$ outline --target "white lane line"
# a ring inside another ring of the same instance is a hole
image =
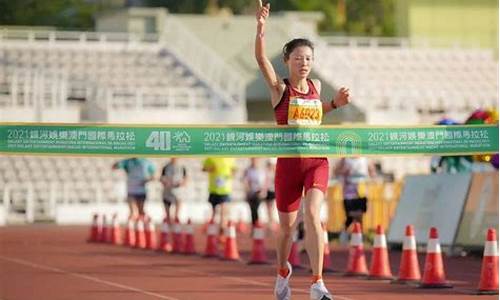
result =
[[[175,271],[185,273],[194,274],[212,277],[216,277],[223,278],[227,280],[236,282],[249,284],[264,287],[274,288],[274,284],[253,280],[243,278],[235,276],[219,276],[218,274],[209,272],[198,271],[184,268],[185,269],[180,269]],[[132,259],[127,259],[116,257],[110,257],[114,260],[126,262],[130,262],[143,263],[143,261]],[[296,292],[300,293],[309,294],[310,291],[305,289],[292,288],[292,292]],[[347,300],[355,300],[355,299],[343,296],[337,295],[336,296],[334,292],[334,299]],[[160,267],[163,268],[168,268],[166,267]]]
[[[251,284],[254,285],[266,287],[273,287],[273,284],[266,283],[254,280],[245,279],[240,277],[227,277],[226,276],[222,277],[222,278],[233,281]],[[183,269],[185,270],[178,270],[181,272],[189,273],[207,276],[216,276],[218,275],[212,273],[199,271],[189,270]],[[306,294],[309,294],[310,291],[305,289],[292,288],[292,292],[298,292]],[[348,300],[356,300],[354,299],[333,294],[335,299]]]
[[[268,287],[271,289],[274,287],[274,283],[270,283],[242,278],[243,277],[231,276],[220,276],[216,273],[206,272],[189,269],[183,268],[185,269],[176,269],[175,272],[179,272],[186,273],[195,274],[212,277],[217,277],[226,279],[226,280],[240,283],[244,283],[264,287]],[[133,262],[141,264],[145,261],[131,258],[124,258],[112,256],[105,254],[100,254],[109,258],[110,259],[115,261],[126,262]],[[296,288],[292,288],[292,292],[302,293],[305,294],[309,294],[309,290]],[[342,300],[354,300],[356,299],[338,295],[334,294],[334,298]],[[76,254],[81,254],[81,252],[72,251],[64,248],[65,252],[70,252]],[[60,247],[51,245],[50,247],[58,249],[63,249]],[[134,249],[128,249],[130,253],[135,253]],[[171,298],[169,299],[176,300],[180,299]],[[167,267],[160,267],[163,268],[169,268]],[[155,255],[150,257],[156,257]],[[199,256],[198,259],[202,259]]]
[[[106,280],[100,279],[96,277],[75,273],[61,269],[44,265],[38,264],[25,260],[2,256],[0,254],[0,259],[11,262],[27,266],[38,269],[46,270],[73,276],[102,284],[140,293],[149,296],[161,299],[170,300],[180,300],[180,299],[167,296],[152,292],[150,292],[137,288],[113,282]]]

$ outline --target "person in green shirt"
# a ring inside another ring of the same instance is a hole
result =
[[[203,163],[203,171],[208,173],[209,179],[209,198],[208,200],[212,207],[212,214],[211,218],[215,220],[216,208],[220,206],[220,222],[221,234],[226,226],[225,221],[227,213],[227,205],[224,204],[231,200],[230,196],[232,191],[233,177],[236,171],[235,159],[233,158],[208,157]]]

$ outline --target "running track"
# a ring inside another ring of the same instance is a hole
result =
[[[77,227],[49,225],[33,225],[29,226],[10,226],[0,228],[0,300],[59,299],[77,299],[82,300],[115,299],[125,300],[150,299],[183,300],[227,299],[250,300],[271,299],[275,274],[274,265],[245,265],[250,253],[251,242],[247,236],[238,236],[238,243],[243,262],[229,262],[216,259],[207,259],[197,256],[169,255],[119,246],[85,243],[88,233],[87,227]],[[473,257],[445,258],[447,277],[454,285],[454,289],[424,290],[409,286],[395,285],[384,282],[342,277],[340,273],[325,274],[324,279],[329,288],[339,300],[427,299],[498,299],[498,296],[474,296],[479,278],[481,259]],[[295,270],[291,280],[293,300],[307,300],[310,274],[306,269]],[[332,256],[333,265],[340,270],[345,270],[347,255],[346,250],[334,250]],[[199,229],[196,233],[196,248],[200,253],[206,243]],[[394,251],[391,255],[391,268],[396,275],[400,253]],[[273,259],[272,242],[269,238],[267,242],[269,257]],[[420,256],[420,267],[424,262],[424,256]],[[307,262],[305,254],[301,261]],[[369,250],[366,256],[369,263]]]

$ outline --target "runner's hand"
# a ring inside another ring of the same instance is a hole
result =
[[[262,0],[257,0],[257,10],[256,15],[257,23],[260,25],[264,25],[269,15],[270,11],[270,3],[268,3],[264,6],[263,7]]]
[[[336,107],[340,107],[345,105],[349,103],[349,90],[343,87],[341,88],[340,88],[335,96],[333,101]]]

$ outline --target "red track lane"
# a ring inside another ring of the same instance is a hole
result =
[[[125,247],[85,243],[89,231],[84,227],[64,227],[52,225],[34,225],[30,226],[13,226],[0,228],[0,300],[51,299],[79,299],[86,300],[109,299],[131,300],[140,299],[163,299],[170,300],[239,299],[243,300],[272,299],[275,270],[273,265],[246,265],[251,245],[250,239],[245,236],[237,237],[243,260],[239,262],[228,262],[217,259],[206,259],[199,256],[167,255],[151,251],[132,249]],[[454,289],[434,290],[423,290],[408,286],[394,285],[384,282],[342,277],[341,274],[325,274],[324,278],[327,285],[339,300],[418,299],[498,299],[498,296],[474,296],[479,278],[481,259],[472,257],[445,258],[447,277],[454,285]],[[291,280],[293,300],[308,299],[310,274],[306,269],[295,270]],[[340,270],[345,270],[347,254],[346,250],[334,250],[332,256],[333,265]],[[392,270],[396,275],[400,253],[395,251],[391,255]],[[196,232],[196,248],[201,252],[205,243],[202,233]],[[267,241],[269,258],[274,258],[271,239]],[[420,258],[421,269],[424,262],[423,254]],[[307,257],[302,255],[303,262],[307,262]]]

